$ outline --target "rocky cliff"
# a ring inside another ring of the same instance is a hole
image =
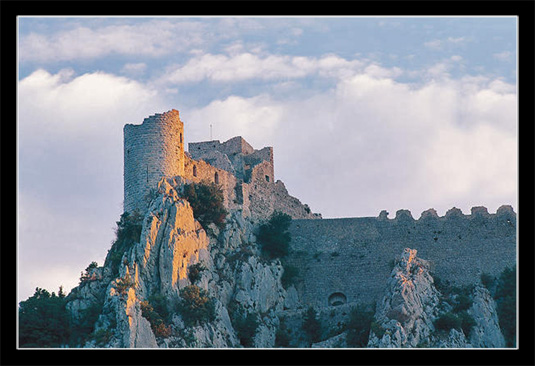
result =
[[[72,290],[67,299],[67,308],[74,323],[89,329],[90,335],[81,337],[77,346],[95,348],[228,348],[317,347],[322,348],[355,347],[387,348],[416,347],[504,347],[504,342],[496,313],[496,304],[485,287],[475,286],[461,293],[450,288],[438,289],[432,275],[429,262],[416,257],[416,250],[406,249],[395,262],[382,299],[375,304],[346,303],[333,301],[329,306],[313,308],[299,299],[297,289],[291,284],[283,286],[282,276],[288,269],[280,259],[267,259],[261,254],[255,233],[257,228],[239,209],[228,212],[224,228],[211,224],[205,228],[196,220],[190,203],[179,196],[175,188],[162,179],[150,207],[142,218],[139,240],[133,241],[113,264],[111,251],[103,267],[92,268],[78,287]],[[454,317],[453,324],[447,323],[447,316]]]

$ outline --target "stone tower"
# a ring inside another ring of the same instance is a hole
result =
[[[145,207],[145,198],[151,188],[156,188],[157,183],[163,177],[184,176],[184,133],[183,124],[179,117],[179,111],[173,109],[162,114],[156,114],[144,119],[142,125],[125,124],[124,129],[124,212],[131,212],[137,209],[142,211]]]

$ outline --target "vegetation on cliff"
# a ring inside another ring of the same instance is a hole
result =
[[[190,204],[193,210],[195,219],[199,221],[205,230],[212,222],[220,228],[224,228],[227,211],[224,206],[224,199],[221,187],[214,183],[192,183],[190,184],[185,184],[183,193],[184,197]]]
[[[36,288],[34,295],[19,304],[19,346],[31,348],[59,347],[68,342],[70,333],[69,320],[68,314],[65,308],[66,303],[65,296],[61,287],[60,288],[57,296],[54,292],[50,293],[46,290],[41,288]]]
[[[262,253],[271,259],[280,258],[284,257],[289,253],[291,237],[288,231],[292,218],[288,215],[279,211],[275,211],[271,216],[268,222],[260,225],[257,236],[257,240],[261,247]]]
[[[125,212],[121,215],[120,220],[116,222],[117,226],[116,231],[116,238],[113,242],[111,248],[108,252],[104,265],[106,266],[110,266],[113,274],[117,275],[121,259],[126,251],[130,248],[138,241],[139,243],[142,227],[143,218],[139,212],[135,211],[133,213]]]

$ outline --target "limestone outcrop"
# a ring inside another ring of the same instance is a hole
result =
[[[163,180],[159,184],[158,195],[152,202],[144,217],[139,242],[134,243],[122,256],[118,272],[111,276],[112,269],[106,266],[97,268],[98,279],[74,289],[68,307],[74,316],[79,316],[80,310],[94,303],[102,302],[102,308],[94,329],[93,336],[85,343],[87,347],[141,348],[170,347],[243,347],[236,319],[244,319],[251,314],[255,325],[252,339],[245,342],[249,347],[273,347],[279,322],[276,313],[293,301],[286,299],[286,291],[281,284],[283,269],[279,260],[268,261],[261,259],[252,224],[237,211],[231,211],[227,217],[225,229],[221,230],[212,223],[206,230],[194,218],[192,208],[186,200],[180,198],[174,188]],[[198,297],[192,300],[209,299],[212,316],[199,320],[188,319],[188,314],[180,310],[181,297],[185,288],[194,288]],[[168,315],[154,314],[157,305],[160,311],[163,307]],[[190,276],[193,267],[198,271],[196,278]],[[163,321],[155,321],[155,317],[161,317]]]
[[[429,271],[430,266],[428,262],[416,257],[417,250],[406,248],[402,254],[400,259],[396,264],[387,283],[384,297],[377,307],[375,318],[377,323],[382,330],[382,334],[372,330],[369,341],[368,347],[391,348],[417,347],[422,342],[429,339],[434,330],[433,322],[437,315],[437,308],[439,304],[439,293],[436,289]]]
[[[504,348],[505,342],[499,326],[495,303],[488,290],[480,285],[474,286],[469,295],[454,292],[446,288],[447,293],[441,293],[436,286],[430,272],[431,266],[429,262],[416,257],[417,250],[406,248],[392,270],[383,299],[378,305],[368,343],[368,348],[413,348],[417,347],[436,348]]]

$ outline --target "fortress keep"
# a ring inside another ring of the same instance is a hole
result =
[[[184,149],[184,126],[177,109],[145,118],[141,125],[126,124],[124,128],[124,211],[145,210],[151,195],[163,177],[175,188],[189,182],[214,182],[222,187],[226,207],[231,210],[241,210],[243,216],[257,222],[268,217],[276,210],[289,214],[294,219],[290,228],[292,251],[286,261],[299,269],[299,280],[296,286],[297,294],[302,303],[318,306],[325,306],[347,302],[372,303],[380,297],[390,273],[392,260],[407,247],[417,249],[419,254],[434,263],[433,271],[438,277],[455,285],[478,283],[482,272],[497,276],[506,267],[515,266],[517,255],[516,215],[511,206],[501,206],[495,214],[490,214],[485,207],[473,207],[470,215],[464,215],[459,209],[453,208],[440,218],[434,209],[425,210],[417,221],[408,210],[399,210],[394,219],[389,219],[387,211],[383,211],[376,217],[333,219],[322,219],[320,214],[312,213],[309,207],[288,193],[282,181],[275,180],[273,147],[265,147],[257,151],[240,136],[224,142],[218,140],[190,143],[187,153]]]
[[[321,218],[321,215],[312,213],[307,205],[302,204],[297,198],[290,196],[282,181],[274,179],[273,147],[256,150],[241,137],[235,137],[223,143],[217,140],[193,143],[188,145],[188,153],[184,149],[184,126],[179,116],[179,111],[174,109],[162,114],[156,114],[145,119],[141,125],[126,124],[124,128],[124,211],[129,212],[136,210],[143,212],[147,207],[151,193],[162,178],[166,178],[170,184],[176,187],[185,182],[214,182],[222,187],[226,206],[230,209],[242,209],[244,216],[256,219],[267,218],[275,209],[284,212],[296,219],[308,219]]]

